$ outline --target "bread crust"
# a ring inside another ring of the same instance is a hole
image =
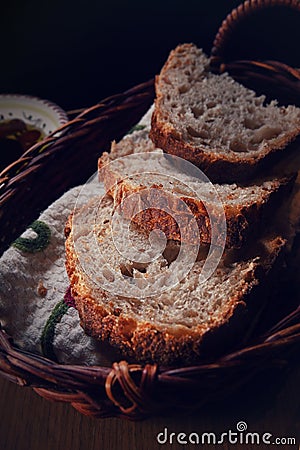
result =
[[[147,208],[148,202],[147,190],[136,190],[139,194],[139,208],[141,212],[133,216],[132,212],[136,206],[136,199],[129,196],[135,191],[126,183],[122,183],[116,186],[117,194],[116,204],[127,205],[121,208],[125,218],[131,219],[137,226],[147,232],[157,229],[161,230],[165,235],[167,239],[174,240],[180,242],[186,242],[193,245],[202,244],[211,244],[212,235],[209,214],[203,202],[195,198],[181,196],[170,199],[166,194],[164,197],[163,189],[156,185],[151,186],[156,189],[160,189],[162,193],[161,203],[166,203],[169,210],[181,215],[181,219],[182,223],[187,225],[180,228],[174,217],[160,209],[159,201],[156,208]],[[280,204],[282,198],[285,198],[290,190],[291,190],[295,180],[295,175],[278,181],[278,186],[270,194],[267,200],[247,206],[223,205],[226,221],[226,248],[240,248],[244,245],[248,238],[250,233],[252,238],[259,234],[260,228],[264,226],[264,222],[271,214],[273,210],[274,204]],[[212,211],[212,220],[214,220],[216,235],[215,245],[221,245],[224,241],[224,231],[222,221],[217,211]],[[195,235],[194,230],[189,227],[191,213],[195,219],[200,233]],[[185,202],[192,213],[182,212],[182,201]],[[256,227],[252,226],[256,223]],[[127,198],[126,202],[123,201]]]
[[[155,109],[152,116],[151,123],[151,130],[149,134],[150,138],[157,147],[162,149],[167,153],[180,157],[189,161],[199,167],[212,182],[217,183],[226,183],[245,182],[256,177],[263,169],[273,163],[275,159],[280,156],[280,150],[284,149],[298,137],[300,132],[300,127],[296,128],[277,141],[276,149],[266,144],[266,149],[255,158],[249,158],[244,161],[239,160],[233,156],[221,154],[213,151],[209,152],[204,152],[200,147],[196,147],[183,140],[178,131],[174,129],[171,125],[164,123],[160,118],[161,113],[159,109]],[[155,104],[158,105],[157,99]]]
[[[137,227],[147,232],[158,229],[164,233],[167,239],[184,242],[194,245],[211,243],[212,232],[209,214],[203,202],[199,199],[182,195],[169,195],[161,185],[153,184],[148,188],[132,185],[128,179],[122,180],[122,175],[110,169],[109,159],[106,154],[98,160],[98,166],[103,178],[104,185],[110,187],[110,193],[114,199],[115,207],[119,206],[125,219],[131,220]],[[286,197],[293,187],[296,178],[296,174],[277,180],[277,184],[267,199],[248,205],[231,205],[223,204],[226,221],[226,230],[225,245],[226,249],[235,248],[241,248],[247,240],[250,233],[252,238],[259,234],[261,228],[272,213],[274,206],[280,204],[282,199]],[[214,222],[215,238],[214,244],[222,246],[224,242],[224,227],[218,210],[214,211],[213,205],[211,205],[210,214]],[[199,230],[199,234],[190,226],[191,214],[195,219]],[[168,210],[181,216],[181,230],[175,217],[164,211]],[[186,211],[181,210],[183,201],[188,207]],[[131,195],[139,193],[138,197]],[[156,206],[149,208],[149,204]],[[156,195],[159,190],[161,195]],[[155,199],[150,197],[155,194]],[[133,213],[140,210],[138,214]]]
[[[169,71],[178,69],[179,79],[182,68],[186,69],[178,59],[179,53],[185,53],[190,56],[187,59],[187,64],[193,66],[196,62],[195,52],[201,52],[192,44],[184,44],[179,46],[171,52],[168,59],[162,68],[160,74],[155,77],[155,87],[156,95],[154,111],[152,117],[150,137],[154,144],[163,150],[167,153],[178,156],[191,162],[201,169],[212,182],[223,183],[244,182],[256,176],[259,171],[268,166],[273,162],[275,153],[280,158],[282,149],[284,149],[299,136],[300,130],[300,123],[295,124],[293,129],[285,132],[283,136],[274,138],[272,142],[265,141],[264,148],[254,155],[240,157],[238,153],[229,152],[225,153],[220,153],[217,148],[212,148],[204,151],[202,145],[192,144],[184,140],[181,132],[168,120],[164,106],[164,95],[162,86],[170,83],[169,76]],[[207,66],[210,60],[207,57]]]
[[[66,268],[71,284],[71,289],[80,318],[81,325],[87,334],[99,340],[106,340],[113,346],[117,347],[123,354],[136,361],[149,362],[156,362],[162,365],[179,365],[190,364],[199,360],[211,358],[236,341],[237,335],[251,317],[249,313],[253,299],[257,297],[257,291],[259,284],[266,275],[284,248],[285,242],[282,238],[274,239],[269,250],[261,261],[257,261],[249,272],[241,287],[230,300],[222,316],[204,325],[197,325],[191,328],[179,325],[175,327],[169,326],[158,326],[148,321],[142,321],[120,312],[109,299],[105,291],[101,291],[99,298],[95,299],[89,287],[76,256],[74,249],[72,234],[72,217],[70,216],[65,228],[66,236]]]

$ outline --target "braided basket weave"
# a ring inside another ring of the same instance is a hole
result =
[[[136,365],[122,361],[109,367],[70,365],[63,365],[16,348],[4,330],[0,330],[0,373],[7,379],[22,386],[30,386],[39,394],[47,399],[67,402],[84,414],[96,417],[116,416],[136,419],[149,415],[159,414],[172,410],[192,409],[204,403],[219,400],[254,379],[264,379],[264,376],[291,367],[299,357],[300,343],[300,301],[293,297],[285,310],[273,317],[268,311],[262,315],[252,331],[252,336],[243,348],[239,348],[211,363],[181,368],[165,368],[154,365]],[[4,252],[8,247],[39,214],[45,208],[70,188],[86,181],[95,169],[100,149],[108,149],[113,138],[118,140],[136,123],[152,104],[154,97],[154,82],[151,80],[119,95],[112,96],[82,113],[41,142],[31,148],[0,174],[0,255]],[[230,13],[224,21],[215,39],[211,55],[211,69],[216,72],[229,71],[236,79],[252,81],[259,85],[267,85],[300,105],[300,73],[285,64],[273,61],[230,61],[229,42],[233,37],[235,28],[244,18],[261,9],[279,5],[289,7],[300,11],[300,2],[296,0],[248,0]],[[285,285],[284,292],[289,292]]]

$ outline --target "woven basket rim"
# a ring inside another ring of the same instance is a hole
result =
[[[15,346],[5,331],[0,328],[0,375],[22,386],[29,385],[42,396],[48,399],[68,402],[84,414],[100,417],[115,416],[135,419],[160,412],[164,404],[169,407],[192,408],[191,402],[179,401],[176,395],[178,391],[194,392],[204,388],[208,389],[215,384],[216,376],[226,380],[234,380],[238,385],[238,377],[242,375],[240,383],[246,382],[247,378],[260,370],[257,360],[262,362],[262,369],[274,369],[286,367],[288,363],[287,356],[299,351],[300,337],[300,304],[249,345],[222,356],[210,363],[202,363],[188,367],[166,368],[151,364],[130,364],[125,361],[114,363],[112,367],[59,364],[38,355],[27,352]],[[53,163],[59,163],[70,156],[71,152],[70,148],[85,142],[93,147],[93,139],[101,139],[104,147],[115,137],[121,138],[139,119],[154,100],[154,81],[150,80],[123,93],[112,96],[85,110],[47,138],[30,149],[0,174],[0,206],[3,210],[0,223],[8,222],[9,215],[16,204],[20,190],[44,171],[50,180]],[[286,84],[288,89],[293,91],[300,78],[297,70],[276,61],[259,62],[255,61],[234,61],[223,65],[215,44],[212,53],[212,69],[216,70],[216,55],[218,63],[218,72],[226,70],[231,66],[237,72],[257,73],[257,68],[265,70],[264,76],[279,74],[279,83]],[[20,232],[22,225],[30,223],[39,209],[50,205],[55,198],[49,197],[45,203],[35,205],[32,214],[21,216],[20,222],[13,233],[9,222],[6,228],[7,232],[2,242],[1,253],[5,250],[9,244]],[[287,0],[267,1],[258,0],[252,2],[246,1],[238,12],[238,8],[231,13],[230,20],[238,20],[237,14],[243,14],[254,4],[268,6],[275,3],[294,7],[295,2]],[[59,185],[55,193],[56,197],[74,184],[79,184],[81,174],[78,169],[73,179],[65,181],[58,179]],[[209,396],[218,398],[221,392],[216,389],[213,396],[211,388]],[[162,400],[158,402],[155,392],[162,394]],[[97,149],[92,149],[91,154],[95,159]],[[116,123],[121,123],[120,129],[116,132]],[[164,394],[166,387],[169,394]]]
[[[300,304],[295,310],[264,334],[256,343],[226,354],[211,362],[206,362],[184,367],[160,367],[155,364],[131,364],[126,361],[115,362],[112,366],[92,366],[57,363],[42,356],[22,350],[14,345],[4,329],[0,329],[0,374],[5,378],[21,386],[30,386],[38,393],[47,399],[68,402],[84,414],[100,417],[122,417],[137,419],[173,409],[192,408],[208,401],[202,391],[216,389],[215,393],[209,392],[210,400],[220,400],[220,393],[216,381],[220,376],[224,383],[234,380],[234,390],[246,383],[248,379],[266,370],[288,369],[289,363],[285,356],[297,357],[300,345]],[[178,402],[176,392],[183,390],[196,392],[199,388],[202,394],[200,403],[194,395],[192,400]],[[166,389],[170,390],[169,394],[158,401],[149,401],[149,393]],[[113,394],[116,383],[123,389],[121,401]],[[93,392],[96,388],[99,397],[96,403],[88,392]],[[137,372],[147,380],[143,383],[134,378]]]

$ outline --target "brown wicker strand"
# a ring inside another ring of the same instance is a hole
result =
[[[0,219],[1,236],[0,241],[0,256],[9,245],[39,214],[46,207],[71,187],[77,184],[83,183],[94,173],[97,166],[97,159],[103,150],[107,150],[112,140],[118,140],[134,125],[147,110],[153,101],[154,96],[153,79],[124,93],[107,98],[99,104],[85,111],[43,141],[30,148],[21,158],[0,173],[0,206],[1,210]],[[118,122],[118,128],[114,124]],[[39,195],[35,195],[37,191]]]
[[[299,12],[300,10],[300,2],[297,0],[246,0],[246,1],[230,12],[222,23],[214,40],[211,52],[211,67],[213,71],[220,72],[222,66],[222,71],[225,67],[221,65],[224,60],[224,53],[228,42],[231,38],[237,26],[247,17],[263,9],[276,6],[282,6],[294,9]]]
[[[108,405],[103,402],[97,402],[90,396],[81,391],[69,392],[60,392],[52,389],[36,388],[32,388],[36,393],[47,400],[68,403],[82,414],[95,417],[100,418],[110,417],[115,414],[114,409]]]
[[[232,57],[228,51],[230,47],[228,44],[233,39],[233,35],[237,27],[245,18],[249,17],[259,11],[270,7],[279,6],[286,7],[300,12],[300,0],[247,0],[232,11],[222,23],[215,38],[211,52],[210,66],[212,71],[216,73],[228,72],[234,79],[242,83],[266,96],[268,100],[276,99],[282,104],[294,104],[300,107],[300,71],[281,62],[275,61],[231,60]]]
[[[40,395],[55,401],[67,401],[83,413],[97,417],[120,416],[134,419],[173,407],[191,409],[191,402],[198,405],[221,396],[222,388],[227,395],[228,389],[224,390],[224,383],[235,388],[244,383],[253,376],[268,369],[281,369],[287,366],[290,354],[299,352],[300,334],[300,323],[285,332],[273,337],[273,342],[264,341],[232,353],[210,364],[203,363],[196,366],[171,369],[160,368],[159,374],[157,365],[131,365],[126,362],[114,363],[113,368],[60,365],[37,355],[32,355],[15,348],[4,331],[0,331],[0,369],[7,374],[7,378],[22,385],[32,385]],[[158,389],[161,394],[160,401],[155,400]],[[116,396],[117,388],[121,388],[121,393]],[[187,395],[177,396],[178,391]],[[89,394],[91,390],[96,394]],[[98,395],[99,399],[95,400]]]
[[[148,394],[148,392],[153,390],[153,384],[157,378],[157,365],[146,364],[144,368],[142,366],[129,364],[125,361],[121,361],[120,363],[114,363],[111,373],[107,376],[105,387],[108,398],[126,415],[133,415],[137,412],[142,413],[148,412],[156,408]],[[131,406],[124,406],[116,397],[113,393],[115,383],[118,382],[126,398],[129,402]],[[142,374],[139,385],[138,386],[131,376],[134,372],[141,372]]]
[[[293,306],[293,312],[282,313],[280,318],[272,321],[259,332],[255,331],[247,343],[240,342],[238,347],[212,361],[204,361],[192,367],[167,368],[150,365],[129,364],[125,361],[115,362],[112,367],[59,364],[41,356],[24,351],[15,345],[4,330],[0,329],[0,374],[9,380],[22,386],[30,386],[40,395],[49,400],[68,402],[81,413],[95,417],[117,416],[135,420],[149,415],[177,409],[190,411],[197,406],[227,397],[255,377],[278,373],[299,360],[300,336],[300,306]],[[109,146],[112,139],[119,139],[138,121],[154,100],[154,82],[150,80],[122,94],[115,95],[85,110],[42,142],[35,145],[0,174],[0,224],[2,236],[0,242],[0,254],[37,216],[39,212],[53,202],[66,190],[87,180],[94,173],[99,154]],[[285,6],[300,11],[300,2],[296,0],[248,0],[231,12],[223,22],[214,43],[212,58],[214,68],[221,71],[229,69],[236,77],[256,79],[258,83],[271,82],[283,88],[284,93],[300,96],[300,71],[275,61],[224,61],[224,48],[232,37],[236,26],[243,18],[263,8],[275,6]]]
[[[268,333],[268,335],[266,339],[268,339],[272,338],[274,334],[296,323],[296,324],[300,322],[300,304],[296,309],[271,328]]]

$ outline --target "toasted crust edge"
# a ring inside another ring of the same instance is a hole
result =
[[[157,147],[170,154],[180,157],[189,161],[199,167],[212,182],[221,183],[245,182],[254,177],[263,169],[274,162],[274,160],[280,156],[280,151],[284,149],[299,137],[300,131],[300,127],[297,127],[292,131],[288,133],[279,140],[275,148],[267,146],[265,150],[255,158],[250,158],[246,161],[230,160],[224,155],[219,155],[212,151],[208,153],[183,141],[173,127],[167,124],[159,119],[160,113],[156,108],[152,115],[149,137]],[[155,104],[159,102],[156,99]]]
[[[98,167],[101,171],[105,188],[110,187],[109,193],[114,199],[114,203],[115,207],[122,205],[122,213],[126,219],[132,220],[135,225],[146,232],[150,232],[155,229],[160,229],[165,235],[167,239],[178,241],[182,240],[195,245],[199,244],[199,237],[202,244],[211,244],[211,230],[209,216],[204,204],[199,200],[182,195],[178,196],[178,203],[170,205],[166,196],[165,200],[172,211],[178,211],[181,209],[180,204],[183,200],[193,213],[196,219],[199,231],[199,236],[191,235],[189,227],[180,233],[178,225],[175,220],[169,215],[157,210],[159,205],[155,208],[148,208],[147,198],[142,194],[148,192],[141,187],[133,187],[128,180],[120,180],[120,175],[110,170],[108,155],[107,154],[99,158],[98,163]],[[242,247],[248,239],[250,232],[252,237],[258,235],[260,230],[260,226],[253,227],[254,223],[258,225],[264,222],[272,213],[275,204],[279,204],[292,189],[296,178],[296,174],[291,175],[277,180],[277,185],[266,200],[248,206],[237,207],[224,205],[224,209],[226,220],[226,237],[225,246],[227,249],[234,248],[238,249]],[[136,216],[132,213],[136,208],[136,197],[131,195],[139,192],[139,212]],[[223,245],[224,239],[223,233],[219,233],[216,245]],[[217,231],[223,229],[222,225],[217,221],[215,225]],[[158,185],[153,184],[152,187],[156,190],[163,189]],[[219,214],[215,214],[214,220],[218,219]]]

